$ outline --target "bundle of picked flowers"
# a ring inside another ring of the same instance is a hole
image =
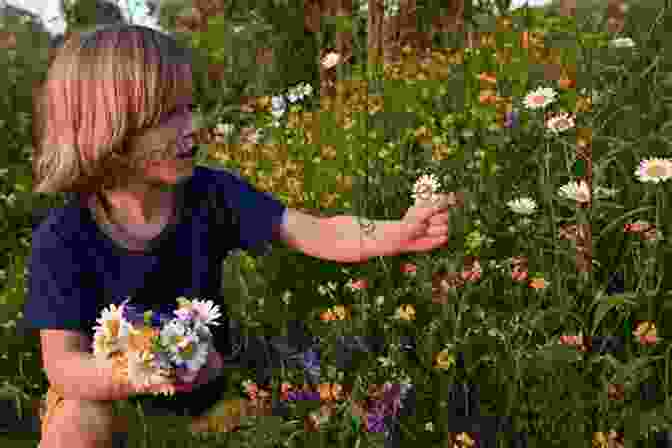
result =
[[[176,382],[189,383],[194,381],[200,369],[206,364],[209,352],[213,349],[212,335],[209,326],[220,324],[214,321],[221,316],[218,306],[214,306],[212,301],[188,300],[180,296],[177,300],[178,306],[173,315],[151,311],[142,312],[139,308],[128,303],[130,299],[125,300],[119,307],[113,305],[103,310],[94,329],[93,354],[99,358],[113,361],[115,378],[119,381],[126,381],[141,389],[161,385],[166,386],[154,394],[174,395]]]

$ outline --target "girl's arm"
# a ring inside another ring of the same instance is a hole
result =
[[[116,380],[113,375],[113,365],[111,361],[101,361],[88,352],[90,345],[90,338],[86,335],[77,331],[59,330],[40,330],[43,364],[50,384],[66,399],[100,401],[117,400],[123,400],[138,393],[130,383]]]

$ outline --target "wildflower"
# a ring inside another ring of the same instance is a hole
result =
[[[529,286],[534,289],[539,290],[545,289],[549,286],[549,282],[542,278],[535,277],[530,280]]]
[[[305,96],[309,96],[312,94],[313,90],[312,86],[310,84],[306,83],[304,83],[300,88],[301,93]]]
[[[624,231],[630,233],[643,233],[650,230],[655,226],[645,221],[640,220],[633,223],[628,223],[624,224]]]
[[[545,107],[554,101],[557,94],[553,89],[549,88],[538,88],[538,89],[530,93],[525,97],[524,101],[524,105],[529,109],[539,109]]]
[[[341,55],[335,52],[328,52],[322,60],[322,66],[326,68],[327,69],[329,69],[333,67],[339,63],[341,59]]]
[[[434,431],[434,427],[433,422],[430,421],[425,424],[425,430],[432,432]]]
[[[343,389],[342,385],[335,383],[322,383],[318,386],[319,394],[319,399],[323,401],[330,401],[339,400],[343,398]]]
[[[257,385],[251,381],[249,380],[245,380],[242,384],[243,388],[250,398],[250,399],[255,400],[257,396],[259,389]]]
[[[513,110],[506,113],[505,124],[503,125],[507,128],[513,128],[517,126],[519,121],[519,113],[515,110]]]
[[[351,281],[346,285],[351,291],[367,289],[368,287],[368,281],[365,279],[360,279],[356,281]]]
[[[461,276],[462,280],[474,282],[480,279],[482,274],[482,269],[480,263],[477,258],[473,257],[467,257],[467,259],[465,262],[465,270],[462,271]]]
[[[413,277],[415,277],[417,270],[417,266],[413,264],[409,263],[404,263],[401,267],[401,272],[409,275]]]
[[[479,97],[479,103],[484,104],[495,104],[497,101],[499,97],[497,96],[495,91],[491,89],[485,89],[480,92]]]
[[[623,439],[623,434],[617,432],[613,430],[611,430],[608,435],[603,432],[598,432],[594,433],[592,444],[592,448],[623,448],[624,444]]]
[[[415,310],[413,306],[409,304],[398,306],[395,316],[397,318],[408,321],[415,319]]]
[[[564,345],[569,345],[573,346],[578,347],[579,350],[583,352],[587,352],[588,348],[588,342],[586,338],[585,339],[581,333],[577,336],[570,336],[566,335],[560,336],[560,343]]]
[[[608,398],[611,400],[623,400],[624,398],[624,385],[622,384],[609,384],[608,387]]]
[[[368,432],[372,432],[381,433],[385,431],[385,427],[384,420],[385,416],[377,413],[368,413],[366,420],[366,427]]]
[[[341,305],[338,305],[333,307],[333,312],[335,316],[336,316],[338,320],[343,320],[348,319],[350,315],[349,311],[345,306]]]
[[[415,182],[412,195],[415,204],[417,204],[421,201],[436,201],[438,198],[437,192],[440,186],[440,185],[436,177],[433,175],[423,175]]]
[[[447,370],[454,366],[456,362],[456,358],[447,348],[438,353],[435,359],[435,368],[443,370]]]
[[[479,80],[485,83],[492,84],[496,84],[497,83],[496,74],[492,73],[484,72],[477,75],[477,76]]]
[[[672,160],[668,159],[654,158],[652,159],[648,159],[641,161],[639,166],[635,173],[641,182],[645,182],[658,183],[666,181],[672,177]]]
[[[464,432],[461,432],[455,436],[455,440],[459,442],[461,446],[471,448],[475,446],[475,441],[470,437],[468,433]]]
[[[377,298],[376,296],[375,302],[377,306],[382,306],[384,304],[384,300],[385,300],[384,296],[378,296]]]
[[[585,203],[590,202],[590,191],[588,186],[585,181],[581,180],[580,182],[571,182],[567,184],[560,188],[559,194],[565,198],[574,200],[578,202]]]
[[[210,300],[206,301],[193,300],[176,310],[175,314],[179,316],[186,312],[193,313],[193,316],[197,324],[204,325],[220,325],[215,320],[221,317],[218,305],[214,305],[214,302]]]
[[[638,324],[636,329],[633,333],[639,340],[640,344],[645,345],[651,345],[655,344],[658,340],[656,327],[654,323],[649,321],[643,321]]]
[[[294,103],[302,99],[302,93],[296,88],[290,88],[288,92],[287,97],[290,102],[290,103]]]
[[[528,197],[518,199],[507,202],[507,204],[511,210],[515,213],[527,215],[532,215],[537,207],[536,202],[532,199]]]
[[[550,118],[547,122],[547,128],[555,134],[558,134],[574,127],[575,125],[574,119],[567,113],[562,113]]]
[[[526,271],[514,270],[511,274],[512,280],[518,282],[524,282],[527,280],[528,276],[528,272]]]
[[[630,48],[635,46],[635,45],[634,41],[630,38],[616,38],[612,40],[611,39],[610,44],[611,46],[619,48]]]
[[[320,320],[325,321],[330,321],[337,320],[337,318],[335,314],[330,310],[329,310],[322,312],[320,315]]]

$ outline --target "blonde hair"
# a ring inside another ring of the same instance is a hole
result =
[[[97,193],[104,189],[123,185],[125,178],[139,172],[134,157],[143,158],[150,151],[164,152],[178,137],[177,130],[166,127],[156,128],[165,117],[192,95],[192,81],[190,75],[193,54],[170,36],[149,28],[135,25],[115,24],[101,27],[92,32],[71,35],[60,49],[55,50],[45,83],[37,89],[33,102],[33,144],[35,152],[33,159],[34,193]]]

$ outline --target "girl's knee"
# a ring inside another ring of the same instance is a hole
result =
[[[43,430],[41,447],[46,448],[51,446],[56,447],[66,447],[111,446],[114,433],[122,433],[125,429],[120,423],[120,419],[115,416],[112,402],[102,402],[79,400],[63,400],[53,412]]]

